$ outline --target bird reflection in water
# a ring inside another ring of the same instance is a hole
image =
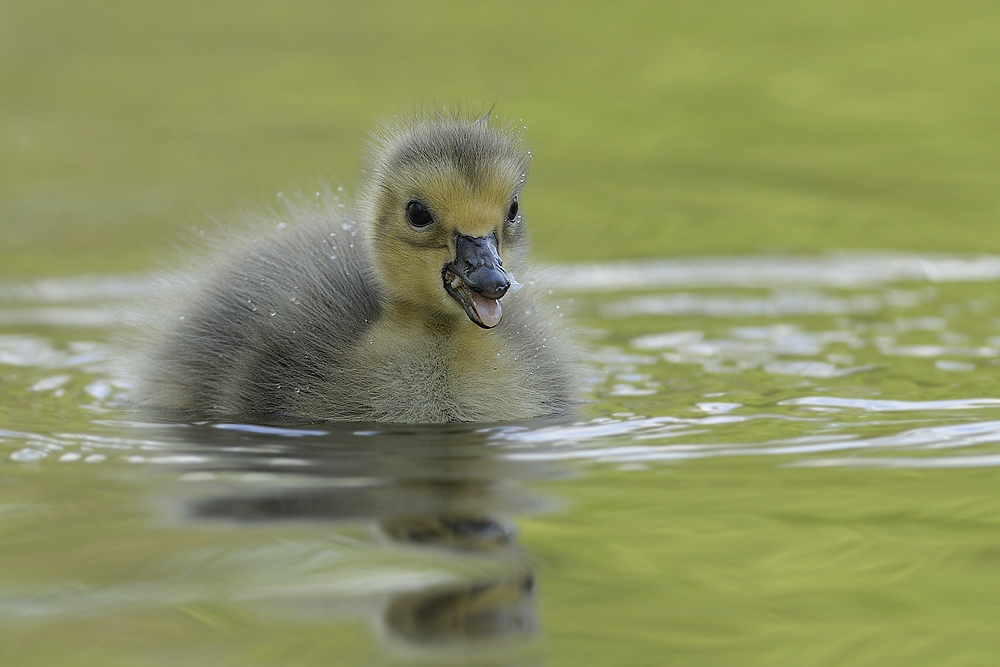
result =
[[[517,548],[511,517],[538,511],[551,504],[522,486],[526,479],[548,476],[552,472],[504,457],[502,448],[489,442],[489,429],[478,430],[473,426],[414,426],[360,430],[342,425],[313,430],[227,425],[181,428],[184,443],[177,446],[199,461],[192,469],[216,479],[204,493],[183,499],[184,516],[190,520],[251,524],[326,523],[335,526],[368,525],[372,538],[367,546],[410,560],[457,566],[462,575],[447,581],[431,577],[416,587],[411,580],[386,593],[383,581],[374,605],[371,598],[357,603],[353,612],[370,618],[375,634],[388,644],[411,649],[472,649],[521,643],[535,634],[535,576],[528,558]]]

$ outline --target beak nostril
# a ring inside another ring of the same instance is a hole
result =
[[[502,267],[502,262],[497,249],[497,241],[495,235],[478,238],[469,237],[459,234],[456,238],[456,257],[448,266],[454,275],[459,277],[468,289],[487,299],[499,299],[506,293],[511,284],[509,276]]]

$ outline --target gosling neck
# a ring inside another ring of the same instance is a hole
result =
[[[436,335],[445,336],[467,335],[472,336],[481,335],[484,330],[472,323],[464,313],[456,313],[433,310],[428,310],[425,305],[419,305],[404,301],[391,301],[386,305],[384,317],[386,321],[397,327],[407,329],[419,328]]]

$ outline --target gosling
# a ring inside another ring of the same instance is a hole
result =
[[[530,154],[516,130],[498,125],[489,117],[473,119],[451,112],[436,112],[381,126],[369,143],[366,167],[355,205],[347,209],[331,191],[286,201],[284,211],[267,215],[179,284],[174,302],[156,305],[159,315],[141,353],[137,392],[139,408],[152,420],[274,423],[332,421],[424,423],[505,421],[559,415],[570,411],[575,381],[570,347],[559,325],[558,313],[536,299],[525,261],[528,247],[520,201]]]

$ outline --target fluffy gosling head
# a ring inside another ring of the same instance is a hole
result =
[[[473,121],[450,116],[427,116],[407,125],[383,127],[372,143],[367,171],[368,182],[361,198],[363,213],[370,222],[369,237],[377,272],[383,284],[390,308],[402,309],[410,315],[436,321],[471,322],[485,329],[499,324],[502,314],[500,300],[514,283],[513,275],[524,259],[526,244],[518,198],[525,179],[529,154],[514,131],[489,125],[488,118]]]

